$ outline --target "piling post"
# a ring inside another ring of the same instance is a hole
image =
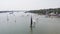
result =
[[[32,17],[31,15],[31,20],[30,27],[32,27],[32,23],[33,25],[32,21],[33,23],[32,18]]]

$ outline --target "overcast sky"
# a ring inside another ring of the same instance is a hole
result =
[[[34,9],[38,10],[36,9],[41,9],[54,8],[60,8],[60,0],[0,0],[0,10],[36,10]]]

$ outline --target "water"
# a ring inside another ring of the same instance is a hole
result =
[[[41,15],[33,14],[26,13],[28,14],[21,12],[12,14],[6,13],[0,13],[0,34],[60,34],[60,18],[54,18],[56,17],[53,18],[45,17],[45,15]],[[34,26],[30,27],[30,22],[31,14],[34,21],[35,19],[35,24],[33,21],[33,25]]]

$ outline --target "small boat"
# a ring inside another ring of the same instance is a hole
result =
[[[13,14],[13,12],[12,12],[8,14]]]

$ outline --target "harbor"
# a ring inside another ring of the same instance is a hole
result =
[[[46,17],[46,15],[41,15],[30,13],[18,12],[19,13],[16,12],[12,14],[6,13],[0,13],[0,34],[18,34],[16,33],[21,34],[60,34],[60,18],[55,17],[51,18],[53,17]],[[31,15],[32,17],[32,27],[30,27],[31,21]]]

